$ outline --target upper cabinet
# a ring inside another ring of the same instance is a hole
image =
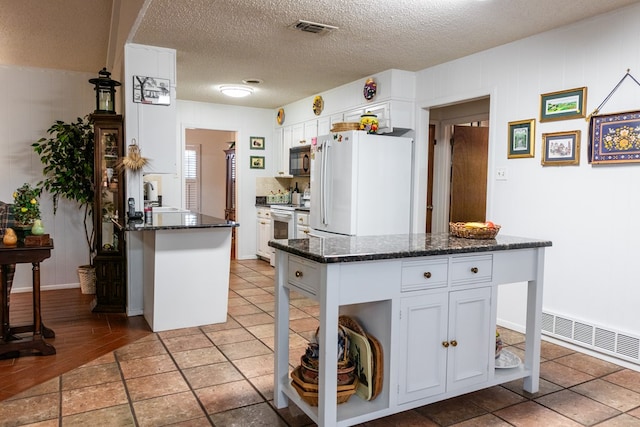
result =
[[[125,93],[126,111],[125,124],[128,146],[134,142],[139,146],[143,156],[149,160],[142,173],[177,173],[178,149],[176,94],[176,50],[128,43],[125,47]],[[162,100],[156,102],[161,96]],[[145,82],[142,86],[140,82]]]
[[[274,160],[275,170],[274,177],[291,177],[289,169],[289,149],[291,146],[291,127],[285,127],[283,128],[276,128],[274,131]]]
[[[400,129],[413,129],[414,125],[413,110],[413,102],[398,100],[391,100],[391,101],[365,106],[349,111],[344,114],[344,122],[359,122],[361,114],[370,113],[376,115],[379,122],[378,134],[382,134],[396,132]]]

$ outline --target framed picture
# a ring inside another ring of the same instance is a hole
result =
[[[580,130],[566,132],[546,133],[542,134],[542,156],[541,165],[546,166],[579,165],[580,149]]]
[[[527,120],[508,122],[508,158],[523,158],[534,157],[535,133],[535,119],[529,119]]]
[[[592,116],[590,120],[589,162],[593,164],[631,163],[640,162],[640,111],[635,112],[619,113],[607,115]]]
[[[133,75],[133,101],[137,103],[160,105],[170,105],[170,82],[168,79],[164,79],[152,77]]]
[[[265,138],[263,137],[256,137],[252,136],[251,138],[250,136],[250,149],[255,150],[264,150],[265,148]]]
[[[250,156],[250,168],[253,169],[264,169],[265,167],[265,157],[261,156]]]
[[[542,94],[540,104],[540,122],[581,118],[585,118],[586,100],[587,88],[584,87],[562,91]]]

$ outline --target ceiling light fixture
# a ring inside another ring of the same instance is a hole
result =
[[[224,95],[237,98],[245,97],[251,95],[253,92],[253,88],[244,86],[222,85],[219,89]]]

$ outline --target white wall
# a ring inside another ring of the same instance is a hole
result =
[[[26,182],[34,185],[43,179],[42,170],[43,166],[30,144],[47,135],[46,130],[57,120],[71,122],[92,112],[95,108],[94,86],[87,82],[94,74],[0,65],[0,161],[0,200],[9,203],[13,202],[12,192]],[[53,238],[55,248],[50,259],[41,264],[41,281],[43,288],[78,287],[77,266],[89,263],[89,250],[85,239],[82,213],[75,204],[61,199],[57,213],[54,218],[51,197],[44,193],[40,199],[42,217],[46,232]],[[18,265],[14,282],[14,291],[31,290],[31,265]]]
[[[525,236],[553,240],[553,246],[547,250],[544,297],[544,310],[640,336],[640,317],[637,313],[640,296],[640,274],[637,263],[640,228],[633,225],[640,216],[639,165],[593,166],[587,163],[588,123],[583,119],[538,123],[540,94],[587,86],[587,113],[591,112],[600,104],[629,69],[635,78],[640,78],[640,33],[636,24],[640,18],[640,4],[621,10],[418,72],[416,81],[418,117],[417,136],[421,149],[425,151],[429,116],[423,109],[487,95],[491,96],[489,150],[488,217],[502,225],[501,234]],[[541,133],[580,130],[582,134],[579,166],[541,167]],[[507,159],[507,122],[536,118],[535,158]],[[602,110],[601,114],[640,110],[640,88],[628,78]],[[502,292],[498,317],[505,323],[524,324],[524,286],[514,291]],[[495,168],[507,168],[508,181],[493,180]]]
[[[178,125],[182,150],[184,150],[186,128],[197,128],[237,132],[236,149],[237,193],[237,221],[240,225],[237,230],[237,259],[254,259],[256,255],[256,218],[255,201],[256,189],[255,185],[257,177],[270,177],[274,175],[273,164],[273,131],[276,115],[274,110],[231,106],[178,100]],[[265,136],[265,151],[249,151],[249,140],[250,136]],[[265,156],[265,169],[249,169],[249,159],[251,155]]]

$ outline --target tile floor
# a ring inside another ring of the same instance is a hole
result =
[[[253,261],[233,261],[230,281],[229,316],[227,323],[152,334],[120,349],[0,403],[0,426],[166,426],[304,426],[313,424],[299,409],[275,410],[271,404],[273,384],[273,270],[266,262]],[[640,426],[640,373],[548,343],[542,342],[541,390],[533,396],[522,391],[522,380],[426,406],[365,424],[371,426],[586,426],[628,427]],[[317,328],[318,305],[297,295],[291,302],[291,352],[295,360],[304,350],[308,338]],[[501,328],[502,339],[514,352],[522,354],[523,335]]]

